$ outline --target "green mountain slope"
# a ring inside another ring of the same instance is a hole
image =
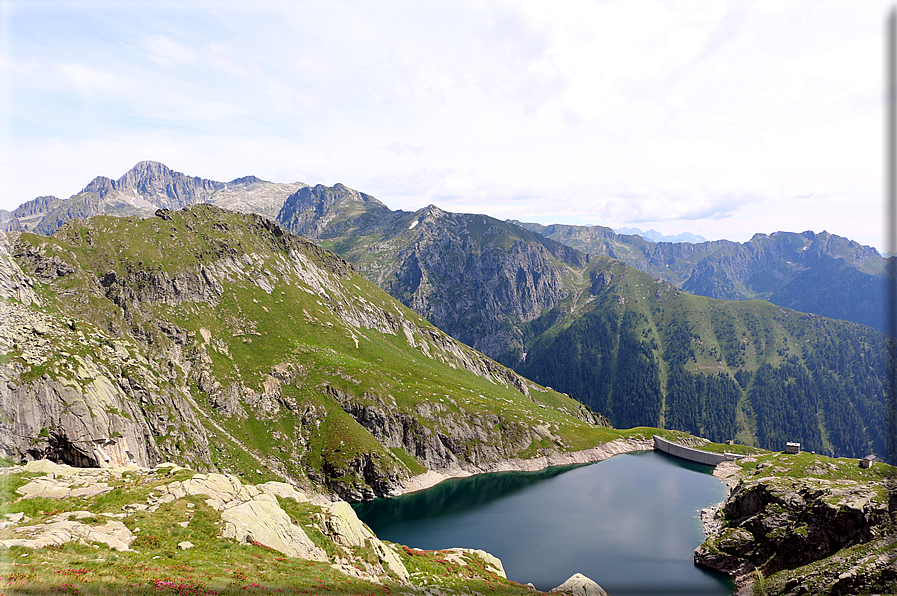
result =
[[[884,259],[872,248],[827,232],[756,234],[749,242],[739,243],[726,240],[698,243],[651,242],[639,236],[619,234],[603,226],[543,225],[513,221],[513,223],[589,254],[611,256],[695,294],[729,300],[763,299],[788,308],[856,322],[885,331]]]
[[[95,465],[133,461],[147,466],[163,460],[189,462],[193,468],[247,473],[251,477],[287,477],[297,482],[324,486],[353,501],[391,493],[413,476],[431,470],[447,472],[478,471],[511,458],[528,458],[587,448],[620,436],[575,400],[532,383],[449,337],[357,274],[347,262],[257,216],[246,216],[205,205],[178,211],[161,210],[150,219],[103,217],[68,222],[50,238],[15,233],[6,260],[3,333],[0,440],[4,455],[29,459],[47,456],[72,464]]]
[[[807,450],[856,456],[871,452],[886,455],[887,424],[885,418],[887,347],[883,334],[857,324],[794,311],[761,301],[730,302],[695,296],[615,260],[595,257],[589,268],[589,290],[573,296],[530,324],[526,361],[515,368],[530,379],[574,395],[605,415],[618,427],[645,425],[680,429],[720,442],[732,439],[773,450],[782,449],[786,441],[800,441]]]
[[[377,200],[341,185],[330,188],[320,185],[313,188],[305,188],[288,198],[277,220],[287,229],[316,241],[347,259],[366,277],[455,338],[506,364],[516,363],[522,348],[522,325],[554,306],[567,295],[571,276],[587,262],[584,255],[561,244],[484,215],[452,214],[430,206],[412,213],[390,210]]]
[[[706,307],[695,297],[666,291],[656,309],[638,313],[632,305],[648,298],[628,297],[622,289],[600,297],[595,285],[601,260],[570,247],[593,250],[600,241],[610,254],[696,292],[741,299],[757,295],[804,309],[876,323],[883,309],[879,291],[880,259],[874,250],[826,233],[757,235],[750,243],[657,244],[597,227],[557,226],[531,231],[481,215],[447,213],[433,206],[414,212],[392,211],[375,198],[343,186],[300,186],[284,200],[277,216],[281,224],[342,255],[365,277],[440,328],[492,358],[569,393],[612,417],[618,426],[649,423],[779,448],[783,439],[802,437],[809,448],[839,454],[884,453],[880,408],[885,366],[881,337],[860,326],[840,325],[825,319],[807,319],[780,337],[774,307],[747,301],[744,306]],[[186,177],[148,161],[116,181],[95,181],[84,197],[136,195],[156,201],[218,200],[227,192],[233,205],[256,210],[279,203],[268,184],[251,177],[225,184]],[[588,344],[554,366],[544,363],[551,346],[582,343]],[[31,218],[42,209],[75,206],[75,198],[65,201],[42,200],[21,212]],[[685,357],[688,336],[716,351]],[[805,332],[806,326],[821,325],[830,331]],[[779,313],[781,317],[801,319],[802,315]],[[571,246],[546,238],[546,233]],[[618,343],[626,348],[619,359]]]

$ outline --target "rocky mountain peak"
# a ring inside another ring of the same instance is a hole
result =
[[[21,205],[11,213],[13,217],[22,218],[26,218],[45,213],[60,203],[61,199],[51,195],[37,197]]]
[[[202,202],[216,190],[223,187],[223,183],[196,177],[190,177],[178,172],[173,171],[163,164],[152,161],[141,161],[115,182],[114,189],[125,194],[136,194],[158,207],[177,209],[196,203]]]
[[[259,184],[265,182],[265,181],[257,177],[252,175],[248,175],[234,179],[226,184],[233,185],[243,185],[247,186],[255,184]]]
[[[424,218],[437,219],[447,214],[447,213],[435,205],[431,204],[425,207],[422,214]]]
[[[82,191],[82,193],[89,192],[96,194],[102,198],[104,198],[115,189],[115,182],[111,179],[104,176],[96,176]]]

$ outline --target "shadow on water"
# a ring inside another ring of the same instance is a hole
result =
[[[712,465],[699,463],[688,460],[666,453],[659,451],[653,451],[651,453],[662,459],[674,464],[682,468],[696,472],[712,476],[715,466]]]
[[[500,472],[446,480],[429,489],[393,498],[388,498],[353,504],[356,514],[376,533],[382,528],[416,520],[449,517],[476,509],[500,499],[514,494],[582,466],[578,465],[552,467],[532,472]]]

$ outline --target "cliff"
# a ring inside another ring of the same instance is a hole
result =
[[[695,563],[732,575],[741,594],[750,594],[756,584],[767,594],[853,594],[873,592],[892,592],[897,586],[897,551],[894,546],[897,535],[897,494],[894,487],[894,468],[880,463],[867,470],[859,468],[856,460],[827,458],[806,453],[794,455],[777,453],[746,458],[739,463],[738,479],[727,499],[716,513],[717,530],[695,551]]]

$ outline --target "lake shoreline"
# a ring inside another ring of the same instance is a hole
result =
[[[657,569],[688,586],[710,586],[708,593],[732,595],[732,583],[694,570],[693,550],[704,540],[696,513],[704,506],[724,499],[726,486],[704,466],[695,466],[660,453],[652,457],[651,441],[619,440],[594,449],[554,457],[502,462],[487,468],[491,471],[509,471],[513,474],[472,474],[469,469],[455,476],[459,479],[423,493],[409,494],[393,503],[372,503],[362,506],[357,515],[384,539],[425,549],[437,549],[459,545],[486,550],[502,560],[509,577],[521,582],[529,581],[545,591],[559,584],[573,572],[583,573],[609,590],[608,582],[624,585],[638,584],[651,578],[644,570],[620,574],[649,550]],[[578,559],[571,554],[521,564],[522,544],[545,544],[551,553],[562,553],[571,545],[588,545],[573,550],[597,554]],[[415,485],[419,486],[452,476],[431,474],[424,478],[417,477]],[[665,538],[645,548],[638,537],[657,534]],[[620,453],[633,453],[634,458],[617,458],[599,466],[583,465],[611,458]],[[592,544],[596,535],[601,546],[611,541],[618,545],[608,552]],[[530,491],[543,503],[553,503],[546,507],[525,502]],[[681,508],[682,500],[696,496],[705,490],[702,500]],[[503,545],[501,536],[518,537]],[[553,463],[556,467],[538,473]],[[508,520],[522,513],[520,520]],[[565,567],[555,574],[555,566]]]
[[[404,481],[389,494],[393,497],[428,489],[450,478],[458,478],[490,473],[516,471],[521,472],[536,471],[555,466],[586,464],[605,460],[616,455],[641,451],[652,451],[654,447],[653,439],[638,439],[620,438],[592,448],[578,451],[553,454],[529,459],[516,458],[495,462],[481,467],[477,466],[464,468],[458,467],[440,472],[432,470],[412,477]]]

